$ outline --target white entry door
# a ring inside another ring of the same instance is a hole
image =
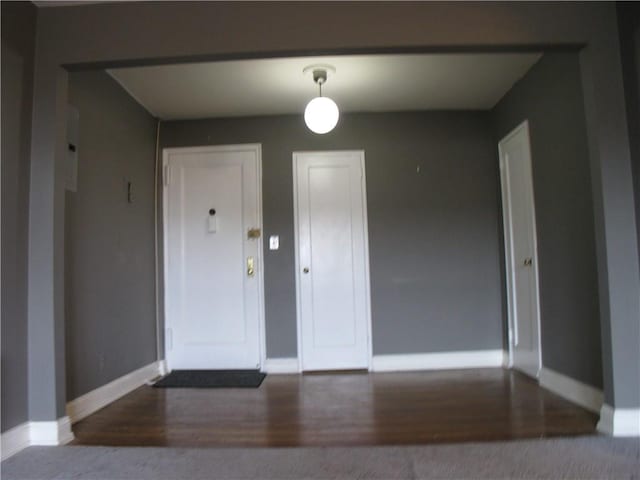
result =
[[[533,377],[538,377],[541,366],[540,331],[538,282],[536,232],[531,159],[528,123],[524,122],[499,143],[505,237],[505,246],[508,300],[509,304],[509,325],[510,359],[511,366]]]
[[[233,146],[165,149],[164,154],[165,271],[166,355],[169,369],[254,369],[260,367],[261,358],[262,287],[260,226],[261,222],[261,207],[259,182],[261,154],[259,144]]]
[[[360,369],[369,368],[370,348],[370,312],[368,262],[368,245],[364,167],[364,151],[345,151],[341,152],[315,152],[293,153],[296,229],[299,356],[302,370]]]

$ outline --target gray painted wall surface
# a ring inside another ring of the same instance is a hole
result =
[[[296,327],[293,210],[292,152],[302,150],[364,149],[367,181],[373,340],[373,354],[412,353],[502,348],[502,327],[503,323],[499,243],[498,163],[488,113],[430,113],[353,114],[343,115],[337,128],[325,136],[313,135],[304,125],[302,115],[238,119],[162,122],[161,127],[161,146],[166,147],[252,143],[262,143],[264,236],[280,234],[280,251],[265,250],[265,279],[267,351],[269,357],[296,357]]]
[[[2,243],[1,259],[2,269],[1,318],[1,427],[3,432],[28,420],[27,371],[27,259],[29,175],[33,65],[36,21],[36,9],[30,2],[1,2],[2,32],[1,73],[1,133],[2,145],[1,149],[2,205],[1,220]]]
[[[31,419],[52,420],[64,414],[64,269],[64,196],[61,171],[65,154],[65,119],[67,77],[60,65],[91,66],[116,66],[228,58],[405,50],[438,51],[443,49],[478,50],[539,49],[541,45],[564,48],[585,45],[580,52],[580,67],[584,92],[595,217],[605,399],[611,406],[637,408],[640,404],[640,350],[638,346],[640,309],[640,280],[634,198],[615,4],[607,2],[504,2],[486,3],[376,2],[335,2],[331,4],[208,2],[118,2],[62,8],[43,8],[39,11],[31,150],[29,276],[29,344],[34,346],[29,355],[29,398]],[[166,35],[173,27],[180,35]],[[326,25],[331,25],[331,35],[327,35]]]
[[[66,192],[65,271],[66,347],[67,400],[71,400],[112,380],[156,360],[155,339],[153,186],[156,130],[154,119],[141,107],[104,71],[70,74],[69,103],[80,110],[78,192]],[[133,203],[127,203],[126,181],[133,183]]]
[[[601,27],[599,39],[580,51],[580,65],[589,148],[594,212],[602,345],[603,383],[605,404],[619,408],[637,408],[640,404],[640,268],[638,251],[632,164],[626,110],[620,50],[615,8],[608,8],[598,20]]]
[[[545,54],[498,104],[492,112],[498,139],[502,138],[525,119],[529,119],[538,241],[543,365],[588,384],[602,388],[601,342],[593,206],[591,198],[591,184],[582,89],[577,54]]]
[[[638,234],[638,249],[640,253],[640,2],[617,2],[618,21],[624,85],[625,90],[630,147],[634,180],[636,215],[636,226]]]

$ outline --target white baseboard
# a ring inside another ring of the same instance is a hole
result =
[[[71,422],[69,418],[65,416],[55,421],[42,421],[26,422],[1,434],[2,461],[17,453],[28,446],[37,445],[44,445],[48,446],[57,445],[63,445],[68,443],[74,439],[71,427]]]
[[[602,433],[616,437],[640,437],[640,408],[632,409],[615,409],[609,405],[604,404],[600,412],[600,420],[597,426],[597,430]]]
[[[503,367],[504,355],[503,350],[479,350],[477,351],[466,351],[435,353],[405,354],[383,355],[373,356],[372,361],[371,371],[378,372],[455,369]]]
[[[29,422],[26,422],[2,433],[0,445],[1,445],[1,459],[4,460],[10,457],[30,445],[30,426]]]
[[[164,362],[154,362],[119,378],[109,383],[75,399],[69,402],[66,407],[67,414],[73,424],[92,414],[154,378],[160,375],[162,371]]]
[[[262,367],[262,371],[268,374],[292,374],[299,373],[299,366],[298,359],[294,357],[290,358],[267,358],[264,363]]]
[[[595,413],[599,412],[603,405],[604,399],[603,392],[595,387],[588,385],[556,371],[543,367],[540,372],[539,379],[539,385],[564,398],[582,407]]]
[[[502,367],[505,368],[510,368],[510,354],[508,350],[505,350],[501,353],[503,353],[502,362]]]
[[[156,363],[158,363],[158,369],[159,375],[163,376],[170,372],[168,372],[168,370],[166,360],[160,360]]]
[[[74,437],[70,425],[80,420],[100,409],[161,374],[166,368],[164,361],[159,361],[148,365],[115,380],[72,401],[67,404],[67,415],[55,421],[37,421],[24,423],[1,434],[2,461],[27,447],[33,445],[63,445],[72,441]]]
[[[63,445],[73,440],[74,438],[71,428],[71,422],[69,417],[65,416],[55,421],[38,421],[30,422],[30,445]]]

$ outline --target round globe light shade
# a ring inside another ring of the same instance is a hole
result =
[[[309,129],[315,133],[320,134],[324,134],[330,132],[337,124],[339,117],[339,110],[335,102],[331,99],[327,97],[316,97],[309,102],[306,107],[304,116],[305,122]]]

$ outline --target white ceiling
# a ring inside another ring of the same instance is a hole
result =
[[[333,65],[336,69],[323,88],[323,94],[334,99],[342,112],[369,112],[423,110],[483,110],[492,108],[512,86],[542,55],[537,53],[522,54],[421,54],[314,57],[230,61],[116,69],[108,70],[111,75],[152,114],[162,119],[185,119],[286,114],[301,113],[310,99],[317,95],[318,91],[310,74],[303,74],[303,68],[311,64],[322,63]]]

